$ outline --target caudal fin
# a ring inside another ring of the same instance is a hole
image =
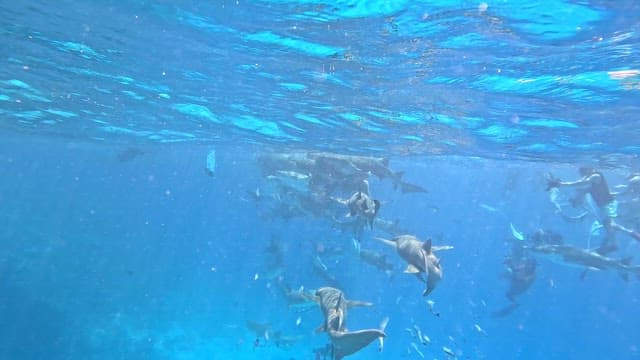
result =
[[[369,329],[367,330],[362,330],[351,332],[344,332],[332,331],[329,333],[333,347],[334,359],[339,360],[360,350],[368,345],[376,339],[387,337],[383,330],[375,329]]]

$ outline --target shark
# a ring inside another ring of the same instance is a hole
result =
[[[262,171],[263,175],[270,175],[280,170],[302,172],[309,172],[315,168],[315,160],[309,158],[305,152],[301,152],[278,153],[262,153],[257,155],[256,158],[258,164]]]
[[[412,235],[401,235],[390,240],[377,237],[378,240],[396,249],[398,253],[408,264],[405,273],[415,274],[419,280],[425,283],[426,287],[423,293],[423,297],[429,295],[436,287],[442,278],[443,270],[440,263],[440,259],[435,256],[434,251],[449,249],[453,248],[450,246],[444,246],[440,247],[432,246],[432,241],[429,239],[423,242]],[[422,276],[426,273],[426,279]]]
[[[383,322],[380,329],[369,329],[354,331],[347,331],[345,323],[348,308],[356,306],[373,306],[370,302],[347,300],[341,290],[331,287],[324,287],[317,289],[312,299],[318,303],[325,318],[324,322],[317,330],[327,332],[331,341],[331,346],[332,358],[335,360],[340,360],[347,356],[355,353],[377,339],[381,339],[385,337],[384,327],[386,324],[386,318]]]
[[[331,215],[330,219],[332,227],[344,233],[350,232],[357,234],[364,225],[360,219],[348,217],[340,218]],[[394,221],[376,216],[373,220],[373,227],[390,236],[395,236],[408,232],[399,225],[399,220]]]
[[[378,229],[382,231],[391,236],[395,236],[403,234],[408,232],[402,228],[399,224],[399,220],[390,220],[378,217],[374,218],[374,226]]]
[[[358,191],[351,196],[346,202],[349,212],[348,216],[353,217],[360,216],[366,220],[372,230],[375,217],[379,211],[381,204],[379,200],[371,199],[367,193],[360,191]]]
[[[330,168],[344,173],[346,171],[352,174],[356,173],[365,174],[371,174],[375,176],[380,180],[387,179],[391,180],[395,188],[400,188],[402,193],[419,192],[427,192],[427,190],[420,186],[402,181],[403,172],[394,172],[389,168],[389,158],[338,154],[322,152],[316,153],[309,153],[309,157],[315,159],[318,164],[322,164],[325,169]]]
[[[640,266],[630,264],[631,258],[621,259],[616,259],[605,256],[594,251],[569,245],[547,244],[532,246],[526,246],[525,249],[539,255],[547,257],[562,264],[570,266],[577,266],[589,270],[609,270],[616,271],[626,280],[629,274],[633,274],[640,280]]]
[[[363,180],[359,185],[359,189],[355,192],[347,199],[333,198],[337,202],[346,206],[349,211],[345,217],[352,218],[360,218],[366,220],[370,227],[373,228],[374,220],[381,207],[381,202],[378,200],[371,199],[369,188],[369,183],[367,180]]]
[[[296,311],[297,312],[306,312],[316,305],[310,298],[310,293],[306,291],[302,285],[297,289],[293,289],[284,283],[284,279],[280,279],[277,283],[278,288],[285,300],[288,308]]]
[[[360,258],[365,262],[375,267],[384,272],[388,275],[392,275],[391,274],[394,268],[393,264],[388,261],[386,255],[372,250],[365,249],[361,249],[359,253]]]
[[[252,332],[253,332],[258,340],[261,338],[266,341],[270,341],[278,347],[283,347],[287,348],[292,346],[299,342],[303,339],[303,336],[295,335],[283,335],[281,331],[273,329],[272,324],[268,322],[258,322],[251,320],[247,320],[246,323],[247,328]]]

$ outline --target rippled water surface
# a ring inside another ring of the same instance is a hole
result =
[[[101,1],[79,4],[72,2],[3,3],[2,8],[2,60],[0,98],[2,102],[3,130],[106,141],[282,143],[365,152],[523,156],[531,158],[637,152],[640,75],[638,4],[632,3],[549,1],[338,1],[332,4],[315,1],[189,2]]]

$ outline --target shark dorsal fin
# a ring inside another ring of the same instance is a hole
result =
[[[423,250],[425,250],[427,254],[430,254],[432,251],[432,239],[427,239],[422,245]]]

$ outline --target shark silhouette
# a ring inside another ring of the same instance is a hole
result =
[[[528,246],[524,248],[536,254],[544,256],[568,266],[577,266],[589,270],[610,270],[617,271],[626,281],[629,273],[633,274],[640,279],[640,266],[630,264],[631,259],[629,258],[619,260],[611,258],[590,250],[568,245],[554,245],[545,244],[534,246]]]
[[[328,287],[324,287],[316,290],[313,300],[319,304],[325,318],[324,324],[319,327],[318,330],[327,332],[331,340],[332,356],[333,360],[339,360],[360,350],[375,340],[387,337],[383,329],[370,329],[355,331],[347,331],[345,323],[348,308],[356,306],[373,306],[370,302],[347,300],[342,291],[336,288]],[[382,324],[386,324],[385,320]]]
[[[443,272],[439,259],[435,256],[434,251],[439,250],[451,249],[453,247],[447,246],[440,247],[432,246],[431,238],[423,242],[419,240],[413,235],[401,235],[389,240],[382,238],[375,238],[390,246],[396,248],[398,253],[408,264],[405,273],[415,274],[419,280],[426,283],[426,288],[423,293],[423,297],[429,295],[436,287],[442,278]],[[425,279],[422,274],[426,274],[427,278]]]

